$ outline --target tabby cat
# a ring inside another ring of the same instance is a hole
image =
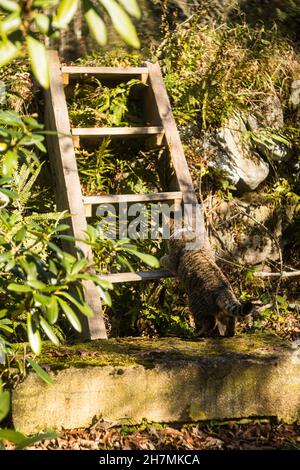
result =
[[[210,251],[201,247],[195,247],[191,250],[188,243],[195,243],[196,238],[193,232],[183,231],[180,239],[171,237],[169,245],[169,254],[165,256],[161,259],[161,267],[168,270],[180,280],[184,287],[188,295],[190,310],[194,317],[197,332],[197,336],[224,336],[229,337],[234,336],[236,320],[239,317],[244,317],[250,314],[252,307],[252,303],[248,301],[241,304],[237,299],[228,280],[216,264]]]

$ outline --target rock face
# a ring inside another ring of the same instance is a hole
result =
[[[237,188],[241,191],[250,191],[256,189],[262,181],[266,179],[269,173],[269,165],[255,152],[251,143],[245,141],[245,136],[247,129],[241,117],[236,116],[228,121],[228,124],[218,131],[206,144],[206,150],[210,150],[211,157],[208,163],[211,167],[226,175]]]
[[[284,118],[282,106],[279,98],[274,91],[274,93],[268,96],[262,105],[260,110],[257,110],[257,115],[249,114],[247,117],[247,126],[249,130],[256,134],[255,147],[260,154],[261,155],[268,160],[279,161],[285,161],[289,160],[292,154],[291,149],[288,144],[280,135],[280,131],[284,126]]]
[[[77,345],[66,354],[66,346],[63,347],[64,359],[62,364],[61,355],[56,358],[49,355],[54,383],[49,386],[33,373],[13,392],[12,403],[13,421],[16,429],[28,434],[48,428],[67,429],[90,426],[95,419],[102,419],[117,423],[138,423],[144,418],[158,422],[180,422],[261,416],[296,419],[300,416],[300,359],[297,354],[287,343],[275,337],[250,335],[226,339],[205,339],[193,342],[182,341],[175,338],[159,340],[128,338]],[[78,351],[86,353],[81,360],[86,362],[78,365],[72,358]],[[47,353],[40,362],[47,363]]]
[[[211,210],[209,217],[213,220],[208,220],[208,226],[211,221],[214,229],[210,234],[210,239],[212,246],[220,257],[231,260],[237,263],[248,265],[264,264],[270,260],[275,260],[279,259],[279,253],[278,246],[274,240],[275,237],[281,247],[282,228],[285,223],[288,224],[288,220],[282,220],[282,209],[279,203],[276,204],[265,196],[250,193],[242,198],[233,200],[229,202],[221,201],[216,197],[211,201],[211,207],[215,206],[216,210]],[[289,219],[289,214],[287,214],[285,219]],[[291,207],[291,217],[293,212]],[[266,229],[262,229],[262,224]]]
[[[299,107],[300,103],[300,80],[294,80],[291,85],[291,92],[289,100],[289,105],[294,109]]]

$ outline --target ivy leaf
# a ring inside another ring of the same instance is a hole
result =
[[[126,42],[130,45],[135,48],[140,48],[140,42],[138,37],[134,26],[128,15],[118,3],[114,0],[99,0],[108,12],[110,16],[115,29],[120,35],[123,39]]]
[[[31,36],[29,34],[26,38],[27,45],[31,66],[31,67],[35,77],[40,84],[43,88],[48,89],[50,84],[49,67],[45,45],[40,42]]]
[[[107,36],[106,27],[104,22],[102,19],[93,8],[89,8],[85,13],[84,15],[89,28],[92,35],[99,45],[104,46],[107,42]]]
[[[119,2],[128,13],[137,19],[140,19],[141,17],[141,13],[140,9],[136,0],[119,0]]]
[[[34,327],[33,328],[31,315],[28,311],[27,316],[27,333],[29,342],[32,350],[35,354],[39,355],[41,351],[41,345],[42,345],[39,331],[35,328]]]
[[[53,23],[54,27],[58,28],[59,29],[63,29],[70,23],[74,16],[77,10],[79,4],[79,0],[61,0],[58,7],[56,16]]]

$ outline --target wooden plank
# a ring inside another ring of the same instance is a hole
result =
[[[161,192],[163,193],[143,194],[126,194],[118,195],[96,196],[83,196],[83,203],[92,205],[94,204],[109,203],[114,204],[124,202],[156,202],[182,199],[182,192]]]
[[[69,75],[69,78],[77,78],[83,75],[88,75],[100,77],[107,79],[120,79],[133,78],[138,76],[142,79],[143,83],[146,83],[148,76],[148,71],[147,67],[99,67],[77,66],[63,66],[62,71],[63,75]],[[64,78],[65,82],[67,80]]]
[[[210,248],[208,237],[205,228],[203,212],[198,203],[192,179],[185,156],[178,130],[172,112],[171,107],[159,65],[148,62],[146,62],[149,73],[149,84],[153,92],[161,122],[164,128],[165,134],[164,139],[169,149],[171,158],[177,181],[178,188],[182,193],[182,200],[184,205],[189,205],[194,208],[194,212],[190,214],[185,211],[187,218],[187,223],[198,231],[198,236],[202,237],[204,246]],[[197,215],[198,226],[195,225],[196,215]]]
[[[74,145],[78,146],[78,139],[101,138],[105,137],[118,138],[132,138],[145,136],[145,137],[154,135],[159,136],[161,143],[164,133],[164,129],[160,126],[150,126],[146,127],[116,127],[88,128],[72,128],[72,133]]]
[[[87,259],[92,262],[93,257],[91,248],[82,242],[87,227],[81,190],[72,138],[70,130],[70,126],[66,101],[64,92],[60,62],[56,51],[49,51],[48,54],[50,69],[50,88],[45,93],[45,120],[47,129],[58,132],[58,136],[47,136],[48,148],[56,184],[56,191],[57,207],[59,211],[66,210],[73,216],[70,219],[71,233],[76,239],[76,245],[69,242],[68,247],[69,251],[76,255],[76,247],[82,251]],[[93,309],[95,313],[94,317],[88,319],[83,316],[81,317],[83,326],[83,339],[107,338],[107,336],[100,303],[98,290],[92,283],[84,281],[83,285],[83,289],[86,301]]]
[[[120,273],[104,275],[97,276],[101,279],[106,280],[114,284],[117,283],[135,282],[144,281],[152,281],[164,278],[174,277],[169,271],[163,270],[155,270],[151,271],[144,271],[146,272],[139,271],[135,273],[128,272],[124,273]]]
[[[83,202],[85,210],[85,216],[90,218],[93,214],[93,205],[107,204],[134,203],[147,203],[169,201],[173,201],[177,204],[181,204],[182,196],[181,192],[167,192],[163,193],[143,194],[126,194],[118,195],[96,196],[87,196],[83,197]]]

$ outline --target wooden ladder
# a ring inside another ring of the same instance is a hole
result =
[[[91,216],[93,208],[103,203],[120,203],[173,201],[177,204],[189,204],[197,207],[197,199],[179,135],[175,122],[159,65],[147,62],[144,67],[125,68],[117,67],[99,67],[61,66],[57,52],[49,50],[50,74],[50,88],[45,93],[45,121],[47,130],[54,131],[58,134],[47,136],[48,151],[55,180],[57,209],[71,214],[70,222],[71,232],[76,239],[76,243],[67,243],[65,249],[76,255],[76,247],[81,249],[86,257],[92,264],[93,256],[91,248],[82,242],[87,228],[87,217]],[[136,194],[83,197],[80,184],[74,148],[80,144],[81,139],[99,139],[109,136],[111,139],[144,137],[148,139],[152,145],[168,149],[171,164],[164,183],[170,191],[154,194]],[[146,85],[142,98],[142,102],[146,125],[145,127],[80,128],[71,128],[64,88],[74,79],[82,79],[93,76],[107,83],[118,83],[138,78]],[[83,316],[83,339],[103,339],[107,338],[100,299],[96,286],[90,282],[83,281],[84,298],[94,311],[94,317],[88,319]],[[102,277],[113,283],[153,280],[171,276],[169,272],[160,270],[143,272],[110,274]]]

